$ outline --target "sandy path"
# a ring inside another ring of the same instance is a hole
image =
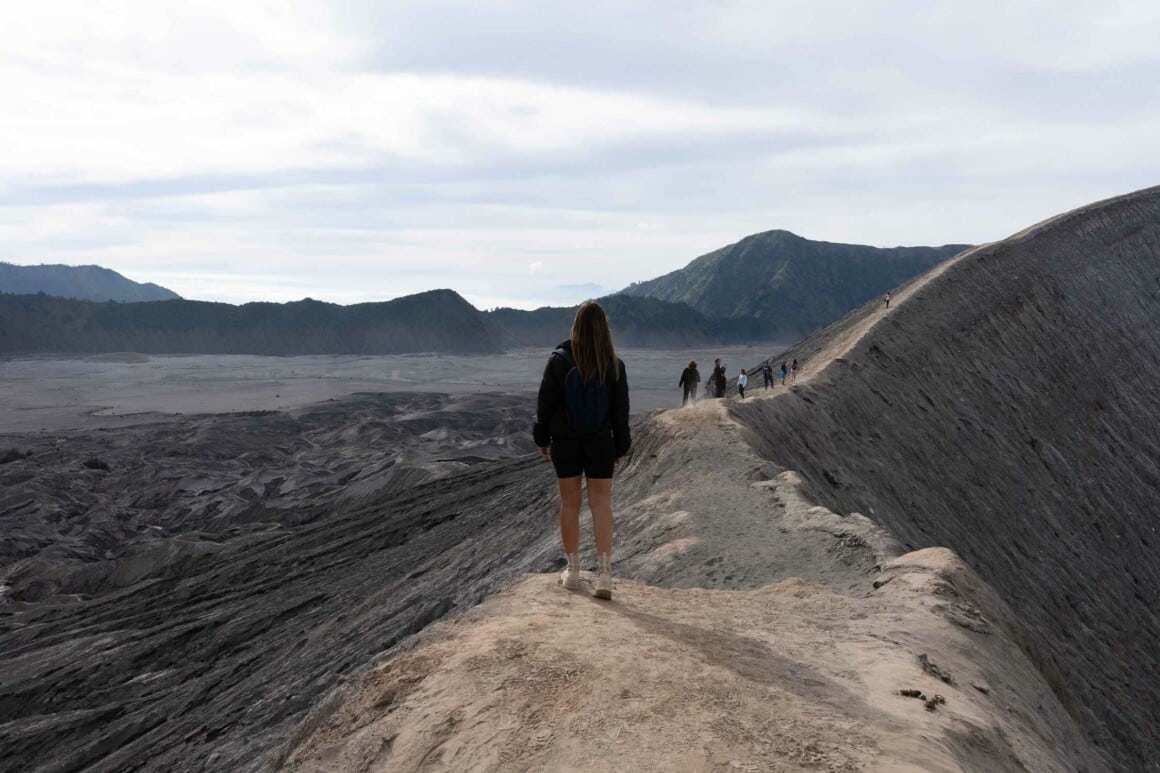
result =
[[[818,353],[800,362],[799,372],[795,382],[786,381],[787,386],[810,383],[837,360],[849,354],[866,335],[872,329],[933,281],[942,276],[952,267],[992,245],[984,244],[969,249],[945,261],[914,280],[905,284],[892,293],[891,304],[888,309],[880,299],[869,313],[837,335],[830,338],[827,346]],[[771,395],[766,395],[755,388],[751,390],[755,397],[763,396],[776,396],[776,391]]]
[[[938,586],[955,607],[959,591],[992,603],[949,552],[930,549],[887,567],[889,582],[869,597],[856,599],[795,579],[753,591],[674,590],[621,581],[614,604],[599,603],[585,593],[564,591],[551,576],[534,575],[490,599],[465,618],[430,631],[425,646],[382,663],[302,726],[303,737],[285,767],[308,771],[708,771],[886,771],[1065,770],[1054,744],[1070,745],[1066,719],[1021,653],[1006,638],[965,629],[928,600]],[[960,653],[967,648],[985,656],[966,660]],[[926,699],[902,696],[903,689],[920,691]],[[961,609],[978,610],[963,599]]]
[[[637,580],[663,586],[740,589],[758,588],[785,577],[801,577],[839,591],[868,588],[878,565],[903,551],[888,534],[858,514],[843,519],[810,501],[797,477],[756,456],[723,400],[704,400],[693,407],[664,411],[642,429],[624,476],[616,484],[618,542],[615,557],[619,573]]]

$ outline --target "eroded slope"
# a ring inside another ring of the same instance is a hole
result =
[[[1128,769],[1155,769],[1160,744],[1160,669],[1160,552],[1160,189],[1153,188],[1062,215],[1000,243],[968,251],[887,313],[877,304],[864,307],[786,355],[808,360],[874,316],[882,316],[849,340],[850,348],[783,399],[735,405],[735,414],[766,458],[802,474],[814,499],[837,511],[866,513],[912,547],[948,546],[958,553],[1011,604],[1030,632],[1025,647],[1087,733]]]

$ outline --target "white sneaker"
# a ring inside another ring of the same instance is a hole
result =
[[[567,590],[576,590],[581,588],[580,561],[580,553],[575,553],[567,554],[567,566],[560,576],[560,582]]]
[[[612,596],[612,588],[611,555],[607,553],[597,555],[598,560],[597,577],[594,594],[596,598],[606,600],[611,600]]]

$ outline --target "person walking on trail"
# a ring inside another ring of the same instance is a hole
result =
[[[762,365],[761,372],[763,377],[764,389],[767,390],[774,385],[774,377],[772,368],[768,362],[767,362]]]
[[[747,385],[747,375],[744,369],[741,369],[737,382],[737,386],[740,397],[743,400],[745,396],[745,389]]]
[[[889,308],[891,297],[890,291],[887,291],[884,296],[885,308]]]
[[[714,360],[715,366],[711,376],[715,398],[722,398],[725,396],[726,382],[725,372],[726,366],[721,363],[720,358]]]
[[[682,406],[686,406],[695,403],[700,377],[696,361],[690,361],[688,366],[683,371],[678,386],[683,387],[684,391]]]
[[[796,358],[792,361],[791,370],[791,383],[795,383],[799,367],[798,362]]]
[[[786,381],[787,375],[787,363],[784,359],[780,367],[780,376],[782,385],[784,386]]]
[[[597,557],[597,576],[593,595],[605,601],[612,598],[612,576],[613,518],[611,496],[613,472],[631,446],[629,423],[629,390],[624,362],[615,355],[611,331],[603,308],[591,300],[580,305],[573,321],[570,339],[564,341],[550,354],[539,388],[533,438],[542,456],[554,464],[560,496],[560,529],[567,565],[559,579],[566,589],[575,590],[581,588],[579,518],[582,499],[582,482],[586,479],[588,500],[592,515]]]

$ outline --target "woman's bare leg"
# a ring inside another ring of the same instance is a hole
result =
[[[587,479],[587,486],[589,505],[592,512],[597,553],[604,553],[611,554],[613,543],[613,518],[611,500],[612,479],[591,479]]]
[[[566,554],[579,553],[579,516],[582,499],[581,476],[557,479],[560,493],[560,527],[563,545]]]

